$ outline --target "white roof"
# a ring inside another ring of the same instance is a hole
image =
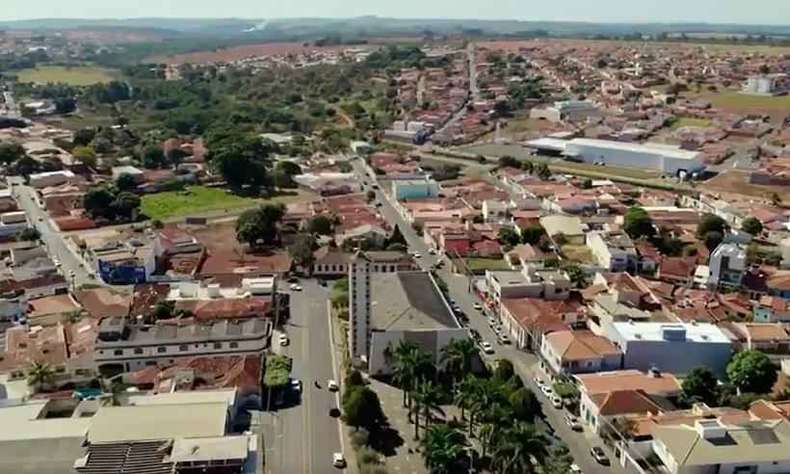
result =
[[[606,140],[580,138],[570,139],[569,145],[576,146],[603,148],[640,153],[653,153],[677,159],[691,160],[695,160],[699,158],[700,154],[699,152],[684,150],[679,147],[674,145],[655,143],[646,143],[642,144],[621,142]]]
[[[195,403],[114,407],[103,407],[92,417],[87,440],[91,443],[169,439],[185,437],[219,437],[224,435],[227,418],[227,407],[225,403]]]
[[[36,173],[30,175],[30,179],[42,178],[52,176],[60,176],[73,177],[76,175],[72,171],[68,170],[59,170],[55,171]]]
[[[730,340],[721,329],[711,323],[672,323],[650,322],[613,322],[612,327],[626,341],[682,341],[700,343],[723,343],[730,344]],[[684,331],[686,336],[681,337]]]
[[[154,405],[191,404],[198,403],[223,403],[228,407],[235,405],[236,395],[236,388],[229,388],[231,389],[204,391],[189,391],[166,393],[133,395],[128,397],[128,403],[135,406]]]
[[[540,149],[546,149],[558,151],[564,151],[568,145],[569,141],[560,139],[544,137],[526,142],[526,145],[531,148]]]
[[[256,439],[255,435],[241,435],[239,436],[229,436],[206,438],[181,438],[174,440],[170,460],[176,463],[196,461],[204,461],[234,459],[246,459],[250,450],[250,443]]]
[[[19,405],[0,408],[0,441],[28,440],[37,439],[64,438],[78,438],[84,436],[91,422],[91,418],[46,418],[38,419],[47,402],[46,400],[42,400]]]

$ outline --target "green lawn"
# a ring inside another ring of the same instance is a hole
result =
[[[589,248],[584,245],[578,245],[566,244],[560,247],[562,252],[569,260],[576,262],[586,264],[590,264],[595,262],[592,254]]]
[[[104,68],[92,66],[76,66],[72,67],[60,66],[40,66],[35,68],[20,70],[16,74],[20,82],[46,83],[64,83],[75,86],[85,86],[100,83],[106,83],[111,81],[117,77],[116,71]]]
[[[472,273],[482,273],[486,270],[495,271],[503,271],[511,269],[507,263],[503,258],[467,258],[466,263]]]
[[[714,106],[726,109],[763,109],[767,111],[787,111],[790,107],[790,96],[765,96],[745,94],[737,92],[728,92],[726,93],[712,95],[708,97]]]
[[[242,197],[232,194],[221,188],[211,188],[200,186],[192,186],[183,191],[170,191],[146,195],[142,196],[142,212],[150,218],[161,220],[204,212],[225,209],[236,209],[254,206],[256,199]]]
[[[709,127],[711,124],[711,120],[707,119],[691,117],[680,117],[672,123],[671,128],[676,129],[687,127]]]

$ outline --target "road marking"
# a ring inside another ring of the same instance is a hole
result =
[[[309,385],[303,382],[303,393],[307,393],[307,397],[305,405],[305,411],[302,412],[303,418],[303,427],[305,438],[307,438],[307,455],[305,458],[305,474],[309,474],[312,470],[313,459],[312,452],[312,435],[311,430],[309,430],[308,420],[310,419],[310,406],[312,402],[312,396],[309,389],[305,388]],[[304,363],[303,365],[305,370],[308,366],[309,358],[309,346],[308,342],[309,338],[308,329],[306,322],[302,325],[302,350]]]
[[[329,330],[329,340],[332,365],[334,379],[339,383],[334,342],[334,335],[331,311],[331,302],[327,300],[327,318]],[[342,425],[339,417],[337,420],[340,445],[342,454],[345,452]],[[334,393],[336,401],[336,406],[340,409],[340,390]]]

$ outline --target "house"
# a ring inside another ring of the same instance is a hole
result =
[[[397,200],[423,199],[437,197],[440,191],[439,185],[432,177],[426,176],[422,179],[400,180],[393,180],[391,184],[391,192],[393,197]]]
[[[628,235],[623,232],[618,233],[589,232],[586,237],[586,244],[599,266],[607,271],[617,272],[634,271],[638,268],[639,257],[633,242]]]
[[[41,189],[47,187],[57,186],[74,182],[76,180],[76,176],[72,171],[66,170],[60,171],[52,171],[48,172],[34,173],[29,176],[29,185],[37,189]]]
[[[317,277],[340,277],[348,275],[350,261],[353,256],[352,254],[327,247],[323,247],[315,252],[316,257],[313,267],[313,275]],[[409,271],[419,269],[413,260],[407,253],[396,251],[366,251],[365,254],[371,262],[371,268],[373,272],[378,273]]]
[[[554,238],[558,235],[563,235],[567,242],[576,245],[585,245],[585,231],[580,218],[575,216],[555,215],[540,217],[540,224],[545,230],[550,237]]]
[[[733,243],[722,243],[710,254],[709,265],[710,274],[708,283],[709,287],[714,288],[725,287],[736,288],[740,286],[741,280],[746,267],[746,253],[744,247]]]
[[[350,265],[349,304],[349,349],[354,364],[365,367],[370,374],[389,374],[391,370],[390,352],[401,342],[405,341],[414,343],[429,354],[435,364],[440,365],[442,349],[453,339],[465,339],[469,337],[468,331],[460,325],[430,273],[418,271],[387,273],[376,273],[372,271],[370,260],[361,252],[355,255]]]
[[[553,268],[528,268],[521,271],[485,271],[485,277],[489,298],[498,303],[504,298],[539,298],[550,300],[568,299],[570,293],[571,283],[567,273],[562,270]]]
[[[554,374],[570,374],[618,370],[622,368],[622,352],[604,337],[595,334],[587,330],[572,331],[566,330],[544,334],[540,352],[542,358]]]
[[[754,303],[753,310],[753,318],[755,322],[775,322],[790,323],[790,301],[777,297],[762,295],[758,301]]]
[[[546,120],[554,123],[567,122],[583,122],[589,118],[601,116],[601,113],[593,102],[588,101],[570,100],[558,101],[550,106],[533,108],[530,112],[530,118],[538,120]]]
[[[768,276],[765,283],[769,295],[780,297],[784,299],[790,299],[790,271],[780,270]]]
[[[620,370],[614,371],[575,375],[580,393],[580,417],[596,434],[615,417],[631,413],[656,413],[664,407],[671,408],[671,401],[680,395],[682,391],[679,381],[671,374],[663,374],[656,371],[645,373],[635,370]]]
[[[790,354],[790,336],[785,326],[781,323],[731,323],[726,325],[726,329],[733,335],[733,343],[736,350],[758,350],[764,353],[782,355]]]
[[[241,321],[222,320],[204,324],[198,323],[142,325],[132,324],[122,318],[107,318],[101,322],[95,346],[94,358],[97,366],[100,370],[112,372],[127,372],[151,365],[164,364],[173,364],[178,358],[214,355],[260,355],[268,346],[272,323],[265,319],[254,318]]]
[[[567,330],[586,321],[587,314],[583,305],[574,299],[558,300],[551,301],[538,298],[502,298],[500,306],[499,318],[503,326],[518,348],[531,351],[539,351],[541,342],[545,334],[555,331]]]
[[[658,270],[655,276],[661,280],[681,286],[685,286],[690,284],[695,273],[697,265],[693,259],[681,257],[662,257],[659,263]]]
[[[644,371],[655,369],[665,372],[682,375],[699,366],[705,366],[719,376],[723,376],[726,365],[730,359],[732,348],[731,340],[716,325],[706,323],[620,322],[606,322],[602,327],[603,335],[610,339],[623,353],[623,367],[627,369],[638,369]]]
[[[653,431],[653,452],[670,474],[691,474],[712,472],[721,473],[775,473],[790,472],[790,422],[785,420],[753,421],[738,423],[725,423],[719,419],[694,420],[693,424],[672,426],[658,426]]]

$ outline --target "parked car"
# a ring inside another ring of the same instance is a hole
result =
[[[436,255],[437,252],[436,251],[434,248],[429,248],[428,253],[431,255]]]
[[[481,343],[481,347],[484,353],[487,354],[494,354],[494,352],[495,352],[491,343],[485,341]]]
[[[595,446],[591,448],[590,452],[593,458],[600,464],[609,466],[610,462],[608,457],[602,448],[598,446]]]
[[[300,285],[296,284],[291,284],[290,286],[290,290],[293,291],[302,291],[302,287]]]
[[[541,390],[544,395],[550,399],[553,393],[553,392],[552,388],[548,385],[543,385],[542,387],[541,385]]]
[[[279,341],[280,346],[288,346],[290,342],[290,341],[287,335],[283,334],[281,334],[278,339]]]
[[[479,342],[482,339],[480,334],[476,329],[472,328],[470,328],[470,333],[473,339],[474,339]]]
[[[327,386],[328,390],[334,392],[339,390],[339,387],[336,381],[331,379],[329,381],[328,379]]]
[[[540,388],[544,386],[544,382],[538,377],[536,375],[533,379],[534,383]]]
[[[574,474],[582,474],[582,470],[581,469],[576,463],[570,465],[570,472]]]
[[[481,311],[483,309],[482,305],[478,303],[474,303],[473,308],[478,311]]]
[[[505,345],[510,344],[511,341],[510,340],[508,336],[503,332],[502,331],[499,335],[499,340],[500,344],[504,344]]]
[[[301,380],[295,379],[291,379],[290,384],[291,389],[298,393],[302,393],[302,384]]]
[[[334,452],[336,453],[333,453],[332,462],[333,466],[337,468],[344,468],[346,465],[346,461],[342,453],[338,452]]]
[[[556,409],[561,409],[563,406],[563,401],[561,397],[555,395],[551,398],[551,402],[552,406]]]
[[[567,414],[565,417],[565,421],[568,426],[574,431],[581,431],[584,429],[583,428],[577,417],[571,414]]]

